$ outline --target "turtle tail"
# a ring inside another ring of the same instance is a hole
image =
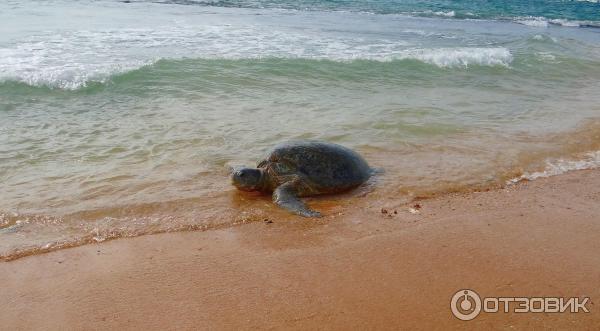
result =
[[[377,168],[370,168],[370,174],[371,176],[376,175],[384,174],[385,173],[385,169],[380,167],[375,167]]]

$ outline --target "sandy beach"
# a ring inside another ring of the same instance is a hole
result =
[[[497,190],[446,195],[407,205],[394,205],[391,199],[381,205],[372,204],[358,211],[316,221],[299,218],[283,221],[275,218],[216,231],[171,233],[116,240],[31,256],[0,264],[0,295],[2,328],[14,330],[31,329],[241,329],[471,329],[475,328],[512,329],[550,328],[591,330],[600,328],[598,301],[600,297],[600,240],[600,170],[585,170],[520,184]],[[451,314],[450,301],[455,292],[464,288],[474,290],[483,297],[589,297],[588,313],[481,313],[472,321],[460,321]]]
[[[535,329],[600,330],[600,4],[598,0],[574,1],[297,0],[13,0],[0,2],[0,260],[0,330],[166,330],[297,329],[301,330],[392,329]]]

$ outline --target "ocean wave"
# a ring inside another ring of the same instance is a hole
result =
[[[454,67],[467,67],[472,65],[487,66],[507,66],[513,61],[513,57],[508,48],[500,47],[494,48],[451,48],[429,49],[422,49],[408,50],[403,54],[398,56],[396,59],[412,59],[417,60],[443,68]]]
[[[564,19],[551,19],[544,17],[533,17],[522,17],[508,18],[507,20],[520,24],[533,27],[546,28],[551,25],[555,26],[570,27],[599,28],[600,28],[600,22],[594,21],[584,21]]]
[[[539,18],[536,18],[517,19],[516,22],[520,24],[529,26],[534,27],[539,27],[544,28],[548,27],[549,23],[546,19],[537,17]]]
[[[558,43],[558,39],[554,37],[546,35],[538,34],[531,36],[530,40],[537,42],[545,42],[554,44]]]
[[[455,17],[455,11],[451,10],[453,11],[446,11],[448,12],[441,11],[437,11],[433,13],[438,16],[449,17]]]
[[[0,82],[18,82],[33,86],[75,90],[86,86],[91,83],[106,83],[111,77],[141,68],[162,59],[172,60],[183,59],[224,59],[228,60],[273,58],[288,59],[327,60],[339,62],[362,60],[385,62],[401,60],[416,60],[443,68],[478,66],[509,66],[513,56],[507,48],[499,47],[415,48],[400,40],[372,39],[330,36],[315,36],[285,31],[268,31],[255,26],[234,27],[223,25],[202,28],[184,27],[98,31],[79,31],[63,34],[53,34],[33,36],[10,47],[0,48]]]
[[[457,2],[450,5],[442,5],[436,2],[428,1],[401,3],[385,1],[376,2],[342,1],[337,2],[319,1],[302,2],[304,1],[274,0],[152,0],[163,4],[192,5],[231,8],[270,9],[309,11],[355,12],[385,15],[404,15],[420,17],[431,17],[461,19],[474,19],[511,21],[530,26],[539,27],[547,27],[549,24],[568,27],[600,27],[600,13],[596,7],[600,0],[555,1],[535,8],[525,6],[519,1],[504,1],[500,11],[493,1],[485,4],[479,3],[472,7],[472,2]],[[562,12],[565,17],[557,17],[552,12]],[[141,3],[150,0],[136,0]]]
[[[444,11],[436,11],[428,10],[424,11],[420,11],[408,13],[415,16],[432,17],[441,17],[452,18],[456,17],[456,13],[454,10]]]
[[[513,184],[525,180],[534,180],[540,178],[544,178],[559,175],[570,171],[592,169],[600,168],[600,151],[586,153],[581,159],[555,159],[547,160],[545,168],[543,170],[534,172],[527,172],[520,176],[509,180],[507,184]]]
[[[100,65],[78,65],[75,67],[66,67],[62,65],[52,66],[35,66],[30,64],[20,65],[15,67],[10,70],[5,70],[0,78],[0,82],[14,82],[36,87],[43,87],[56,88],[68,90],[75,90],[86,87],[91,84],[106,84],[112,77],[137,70],[153,63],[153,61],[137,61],[132,63]]]

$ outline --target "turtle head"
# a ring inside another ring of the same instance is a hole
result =
[[[262,169],[241,167],[239,168],[233,168],[231,176],[232,184],[240,190],[245,191],[259,191],[262,189],[264,180],[264,173]]]

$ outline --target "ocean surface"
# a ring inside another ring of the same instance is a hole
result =
[[[508,185],[512,182],[600,166],[600,3],[596,1],[539,0],[527,1],[501,1],[329,0],[296,1],[226,0],[216,1],[9,0],[0,2],[0,259],[7,259],[63,247],[158,232],[222,228],[272,217],[288,217],[269,202],[269,197],[238,193],[228,182],[229,166],[256,163],[272,145],[290,139],[318,139],[339,143],[360,151],[373,166],[386,168],[386,172],[351,194],[315,200],[329,216],[358,206],[375,206],[386,201],[405,201],[446,192]]]

